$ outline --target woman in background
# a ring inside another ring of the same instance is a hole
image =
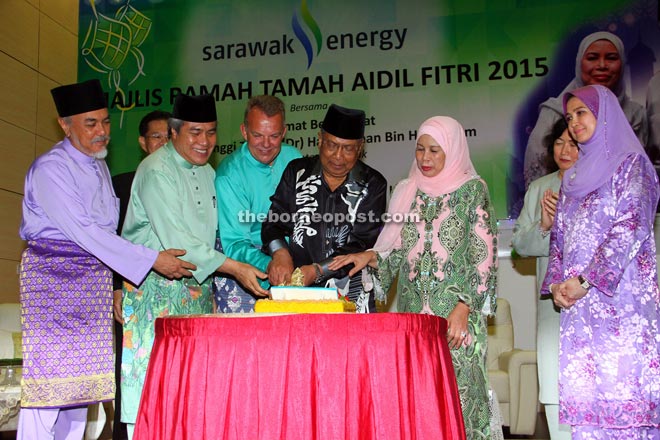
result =
[[[450,348],[459,391],[467,439],[490,439],[489,384],[486,367],[487,336],[486,315],[494,312],[497,274],[496,223],[486,184],[476,173],[470,159],[463,127],[451,117],[438,116],[426,120],[418,130],[415,157],[408,178],[398,184],[392,196],[389,213],[395,216],[410,212],[405,222],[389,222],[383,229],[373,250],[336,257],[330,267],[333,271],[350,263],[356,264],[350,275],[368,266],[377,269],[373,285],[380,300],[384,300],[391,284],[398,275],[398,311],[431,314],[446,318],[448,323],[447,339]]]
[[[564,172],[573,166],[578,157],[578,146],[568,133],[566,121],[562,118],[557,121],[544,141],[549,157],[553,157],[553,165],[559,169],[532,182],[525,195],[524,205],[514,227],[512,246],[522,256],[537,256],[536,269],[537,293],[541,291],[541,284],[544,279],[548,262],[550,230],[554,220],[558,195]],[[551,440],[571,439],[570,427],[559,424],[558,367],[559,333],[559,309],[554,306],[551,296],[540,296],[537,305],[537,348],[538,370],[540,390],[539,401],[544,404]]]
[[[541,293],[552,293],[555,304],[561,308],[559,370],[560,422],[571,425],[573,439],[660,439],[660,433],[660,295],[658,290],[653,223],[660,190],[654,168],[627,120],[616,97],[608,88],[597,85],[580,88],[567,93],[563,99],[569,131],[580,147],[579,159],[564,175],[555,219],[551,232],[549,263]]]
[[[599,84],[608,88],[614,93],[626,117],[642,145],[646,145],[648,134],[648,123],[643,106],[631,100],[626,94],[626,84],[624,80],[624,70],[626,62],[625,49],[622,41],[614,34],[607,32],[596,32],[584,37],[579,46],[575,63],[576,76],[557,98],[551,98],[541,104],[538,120],[529,137],[524,160],[524,178],[528,186],[532,181],[549,173],[548,162],[543,141],[556,121],[563,118],[563,112],[561,96],[570,91],[583,86]]]
[[[647,145],[646,150],[650,158],[656,169],[658,176],[660,176],[660,71],[657,71],[648,83],[646,98],[646,107],[649,130]]]

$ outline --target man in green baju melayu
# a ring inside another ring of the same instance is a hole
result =
[[[257,295],[266,296],[267,292],[261,288],[258,278],[265,278],[266,274],[250,265],[229,258],[214,249],[217,224],[217,198],[214,184],[215,170],[207,163],[216,143],[217,118],[214,98],[210,95],[189,96],[180,94],[175,100],[172,117],[169,121],[171,141],[143,160],[136,172],[122,235],[131,241],[156,249],[169,248],[172,243],[180,244],[187,252],[185,258],[197,266],[192,278],[172,281],[152,271],[141,285],[135,286],[125,283],[123,289],[123,306],[124,332],[121,377],[122,422],[127,423],[129,438],[132,438],[147,367],[154,338],[154,320],[160,316],[208,313],[213,311],[211,288],[212,275],[217,271],[231,275]]]

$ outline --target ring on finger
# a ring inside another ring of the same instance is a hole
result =
[[[465,338],[467,336],[467,332],[466,331],[462,331],[460,334],[461,338]]]

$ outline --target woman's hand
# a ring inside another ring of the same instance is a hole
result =
[[[568,309],[574,305],[577,301],[585,296],[588,292],[580,284],[576,276],[568,279],[561,283],[551,285],[551,290],[554,302],[557,306],[564,309]]]
[[[450,349],[454,349],[459,347],[464,344],[468,346],[471,342],[471,336],[468,331],[468,317],[470,310],[468,306],[462,302],[458,302],[454,309],[450,313],[447,318],[448,327],[447,334],[447,341]]]
[[[541,200],[541,219],[540,228],[544,231],[550,230],[553,224],[556,212],[556,207],[558,199],[558,194],[553,192],[551,189],[547,189],[544,194]]]
[[[351,263],[355,265],[355,267],[349,271],[349,276],[352,276],[359,271],[368,265],[373,268],[377,268],[377,255],[375,251],[369,250],[367,251],[334,257],[332,262],[328,266],[329,270],[335,271]]]

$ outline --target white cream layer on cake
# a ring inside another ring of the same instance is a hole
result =
[[[338,300],[337,288],[304,287],[296,286],[272,286],[270,290],[272,299],[275,300]]]
[[[290,286],[271,286],[271,293],[272,300],[266,299],[261,299],[256,301],[255,308],[255,313],[336,313],[355,312],[355,304],[342,298],[338,298],[337,288],[321,288]]]

